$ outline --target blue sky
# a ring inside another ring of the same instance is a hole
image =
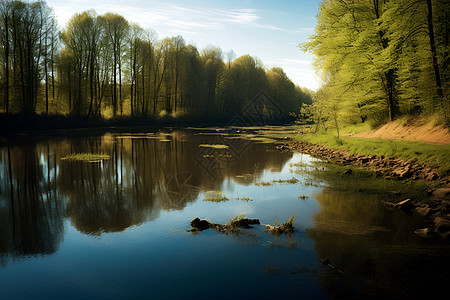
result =
[[[93,9],[99,14],[110,12],[121,14],[128,20],[139,24],[143,27],[155,30],[161,39],[168,36],[182,35],[188,43],[195,45],[200,49],[208,45],[220,46],[224,52],[232,50],[236,53],[237,57],[246,54],[258,57],[268,69],[274,66],[282,67],[295,84],[315,90],[320,86],[319,79],[315,74],[312,65],[312,55],[301,52],[297,47],[300,42],[306,41],[309,35],[313,34],[316,22],[315,17],[321,0],[189,0],[162,1],[152,0],[47,0],[48,5],[53,7],[60,26],[64,26],[69,19],[74,13],[86,10]]]

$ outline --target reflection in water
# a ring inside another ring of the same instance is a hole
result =
[[[61,200],[60,193],[56,186],[57,168],[56,157],[50,153],[48,145],[39,151],[32,145],[25,145],[21,147],[6,147],[1,150],[1,167],[0,216],[0,247],[1,263],[5,264],[9,258],[18,256],[54,253],[63,237],[63,226],[64,204]]]
[[[196,199],[201,191],[221,189],[225,179],[231,177],[240,180],[242,174],[250,174],[256,180],[265,169],[280,169],[293,154],[266,152],[264,145],[235,139],[227,140],[219,136],[198,135],[184,131],[156,134],[126,135],[120,136],[109,134],[99,137],[62,139],[30,143],[25,145],[0,147],[1,188],[0,193],[0,253],[3,265],[12,257],[20,257],[24,255],[49,254],[56,251],[64,233],[63,218],[68,217],[75,228],[86,234],[99,235],[105,232],[117,232],[158,217],[160,210],[180,210]],[[60,160],[67,154],[81,152],[110,154],[110,159],[99,163]],[[228,149],[209,149],[199,148],[199,144],[225,144],[229,145]]]
[[[321,284],[328,295],[334,298],[349,297],[366,297],[374,298],[380,296],[402,297],[414,295],[437,295],[447,289],[447,276],[450,265],[448,258],[448,246],[431,246],[422,242],[413,232],[420,222],[418,218],[387,210],[379,205],[380,199],[376,195],[356,194],[347,192],[326,190],[315,196],[322,209],[314,215],[314,228],[307,230],[307,234],[315,243],[315,250],[319,258],[328,258],[332,265],[343,271],[343,274],[324,265],[323,272],[318,273]],[[438,260],[442,257],[442,265],[429,264],[429,260]]]

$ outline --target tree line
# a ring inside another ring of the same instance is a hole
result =
[[[450,105],[448,97],[449,81],[449,47],[448,43],[449,35],[448,14],[450,3],[444,0],[323,0],[318,13],[316,31],[307,42],[300,45],[302,49],[315,55],[315,65],[323,80],[323,85],[315,96],[315,104],[307,109],[313,113],[315,122],[329,122],[337,127],[339,122],[349,122],[353,123],[369,121],[375,126],[403,115],[422,115],[433,116],[440,122],[450,125]]]
[[[298,110],[302,102],[311,102],[311,92],[293,84],[281,68],[266,69],[258,59],[246,54],[236,59],[233,51],[225,53],[218,47],[210,46],[200,51],[194,46],[186,43],[182,36],[159,39],[154,31],[145,29],[128,21],[121,15],[110,13],[99,15],[91,10],[73,15],[65,28],[59,31],[54,13],[45,1],[28,2],[0,0],[0,73],[1,95],[0,109],[6,114],[61,114],[87,117],[132,116],[158,117],[166,115],[193,118],[207,117],[213,119],[219,116],[224,119],[243,114],[245,109],[259,92],[263,92],[280,108],[286,112]]]

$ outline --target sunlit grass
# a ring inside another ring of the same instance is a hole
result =
[[[295,139],[305,141],[312,144],[316,144],[325,145],[331,148],[339,149],[348,151],[353,154],[383,156],[393,158],[398,158],[410,161],[416,161],[438,170],[442,174],[446,174],[450,173],[450,145],[438,145],[419,142],[394,140],[389,139],[367,138],[341,137],[338,141],[334,134],[328,133],[320,133],[316,134],[308,133],[310,134],[298,135]]]
[[[110,159],[110,155],[101,153],[72,153],[60,159],[63,160],[70,160],[77,161],[94,162],[98,162],[98,161]]]

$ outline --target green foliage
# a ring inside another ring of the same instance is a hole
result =
[[[224,55],[219,47],[209,46],[201,51],[186,42],[181,35],[161,39],[151,30],[145,30],[138,25],[131,23],[122,16],[114,13],[99,15],[92,10],[74,14],[62,31],[58,33],[55,19],[50,8],[42,1],[33,2],[0,0],[0,86],[11,87],[1,91],[0,112],[36,114],[60,114],[91,118],[115,118],[128,116],[157,119],[169,119],[180,118],[198,121],[225,122],[249,113],[249,109],[256,109],[262,123],[268,120],[277,122],[289,120],[288,112],[298,111],[302,103],[311,103],[311,93],[294,85],[281,68],[265,69],[261,61],[249,55],[244,55],[235,59],[232,50]],[[260,94],[268,98],[269,104],[253,105]],[[280,114],[271,119],[271,110],[274,106],[286,114]]]
[[[324,82],[322,88],[316,93],[314,114],[317,122],[338,128],[340,123],[344,124],[369,121],[374,126],[382,124],[402,114],[438,114],[445,123],[450,121],[450,105],[448,99],[448,35],[447,14],[449,7],[448,1],[421,1],[409,0],[371,1],[359,0],[353,1],[323,0],[317,18],[316,33],[306,42],[301,44],[301,48],[315,55],[315,65]]]

